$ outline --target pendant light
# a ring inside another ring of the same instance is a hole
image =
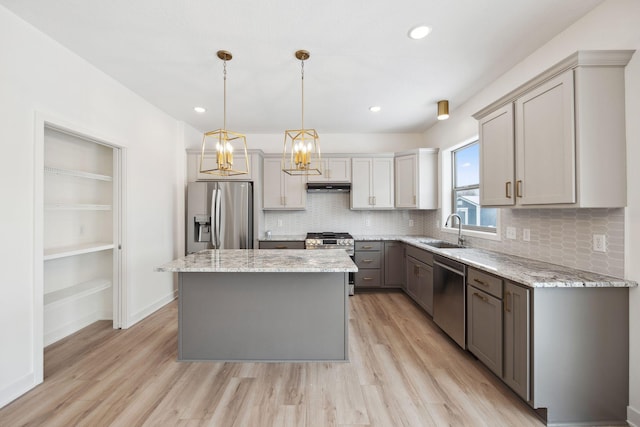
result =
[[[321,159],[320,150],[318,142],[319,138],[315,129],[306,129],[304,126],[304,61],[310,58],[309,51],[299,50],[294,54],[296,58],[301,61],[301,84],[302,88],[301,119],[301,128],[293,130],[286,130],[285,135],[282,162],[282,171],[290,175],[322,175],[320,164]]]
[[[217,57],[223,61],[223,79],[224,83],[223,102],[223,127],[219,129],[205,133],[202,142],[202,151],[200,161],[200,172],[214,175],[225,176],[240,175],[249,173],[249,165],[245,135],[232,131],[226,129],[226,89],[227,71],[226,66],[228,61],[232,60],[232,54],[227,51],[221,50],[217,52]],[[215,151],[215,163],[212,168],[205,167],[205,151],[209,145],[211,151]]]
[[[449,105],[448,100],[439,100],[437,104],[437,119],[440,120],[445,120],[449,118]]]

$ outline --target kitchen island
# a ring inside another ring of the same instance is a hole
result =
[[[204,250],[173,261],[159,267],[155,271],[179,273],[179,310],[178,359],[182,361],[214,360],[221,361],[348,361],[348,273],[357,271],[357,267],[345,251],[340,249],[316,251],[296,250],[239,250]]]

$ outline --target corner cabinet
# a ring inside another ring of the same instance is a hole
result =
[[[579,51],[474,115],[479,121],[480,147],[480,190],[481,204],[485,206],[545,207],[626,207],[626,151],[625,128],[624,69],[634,51]]]
[[[370,210],[379,209],[394,209],[394,158],[390,156],[388,157],[358,158],[352,158],[352,175],[351,202],[351,209],[366,209]]]
[[[304,210],[306,207],[306,176],[302,175],[296,176],[290,175],[282,171],[281,156],[277,157],[265,157],[263,163],[263,210]]]
[[[438,149],[419,149],[408,152],[396,154],[395,161],[395,207],[401,209],[438,209],[438,191],[437,187],[438,181]]]
[[[314,182],[351,183],[351,159],[347,157],[330,157],[322,159],[321,163],[322,165],[322,175],[309,175],[306,182]]]

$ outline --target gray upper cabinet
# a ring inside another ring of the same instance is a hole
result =
[[[509,282],[505,282],[504,287],[504,366],[503,381],[527,402],[530,398],[530,290]]]
[[[579,51],[473,115],[479,122],[480,146],[480,190],[481,204],[487,206],[543,207],[622,207],[626,205],[626,160],[624,78],[624,69],[634,51]]]

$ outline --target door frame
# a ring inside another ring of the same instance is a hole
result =
[[[114,223],[113,236],[114,247],[113,252],[113,279],[112,283],[113,305],[113,328],[126,328],[129,324],[127,305],[128,297],[126,275],[126,192],[127,148],[122,144],[116,143],[114,138],[101,137],[101,133],[36,110],[35,115],[34,142],[34,199],[33,228],[34,232],[33,273],[33,319],[32,328],[33,369],[35,384],[43,383],[44,373],[44,207],[44,140],[45,128],[57,130],[91,142],[113,148],[113,219]]]

